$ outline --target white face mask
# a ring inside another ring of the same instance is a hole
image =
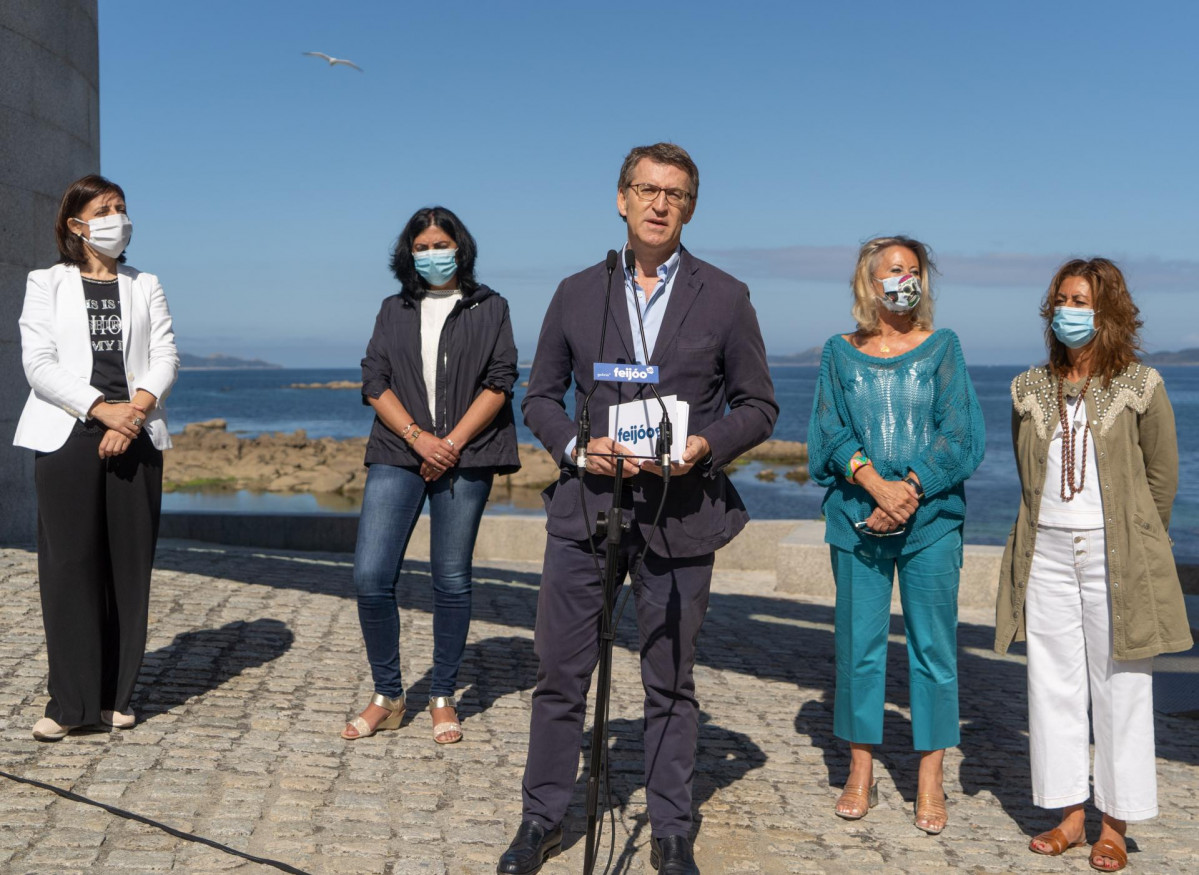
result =
[[[87,225],[90,230],[90,238],[77,234],[95,251],[111,258],[118,258],[129,245],[132,233],[132,222],[125,213],[116,213],[111,215],[94,219],[84,222],[78,219],[72,219],[73,222]]]

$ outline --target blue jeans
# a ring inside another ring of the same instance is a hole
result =
[[[406,548],[427,496],[430,504],[434,647],[430,696],[453,696],[471,618],[472,553],[494,473],[491,469],[452,469],[433,483],[426,483],[416,470],[376,463],[369,467],[356,544],[354,574],[360,622],[376,692],[393,699],[403,694],[399,653],[399,601],[397,589]]]

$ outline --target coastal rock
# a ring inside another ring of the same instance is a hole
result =
[[[341,491],[349,478],[345,475],[324,467],[305,470],[300,470],[281,476],[268,485],[267,491],[274,492],[333,493]]]
[[[173,438],[174,449],[164,455],[164,489],[209,488],[246,489],[255,491],[320,493],[361,492],[366,472],[363,462],[366,439],[309,439],[303,430],[244,438],[228,433],[224,421],[191,424]]]
[[[212,431],[225,431],[227,428],[227,420],[220,418],[215,418],[209,420],[191,423],[184,426],[183,434],[197,434]]]
[[[743,454],[740,459],[750,461],[765,461],[783,464],[799,464],[808,462],[808,456],[806,443],[794,441],[776,440],[772,439],[766,441]]]
[[[536,489],[540,490],[558,479],[560,469],[545,449],[529,444],[518,444],[518,451],[522,467],[517,473],[496,478],[496,484],[509,488]]]
[[[321,382],[304,383],[302,382],[289,384],[288,388],[295,389],[322,389],[345,390],[360,390],[362,386],[361,381],[336,380],[320,383]]]
[[[363,463],[367,441],[365,437],[340,440],[330,438],[310,439],[304,430],[243,438],[228,432],[226,420],[217,419],[186,425],[181,433],[173,436],[174,448],[164,455],[164,489],[227,489],[291,493],[336,493],[360,497],[365,485],[367,470]],[[536,493],[559,478],[560,467],[542,447],[522,443],[518,448],[522,469],[514,474],[495,478],[493,491],[507,502],[533,508],[542,506]],[[769,441],[742,457],[784,464],[799,464],[807,461],[806,444],[785,441]]]

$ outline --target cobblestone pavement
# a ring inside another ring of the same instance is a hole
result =
[[[142,721],[131,731],[76,733],[56,744],[36,744],[28,731],[44,706],[46,668],[33,553],[0,550],[0,767],[310,873],[488,873],[517,826],[530,696],[536,668],[532,645],[538,567],[497,563],[476,569],[474,621],[462,674],[463,744],[434,745],[425,704],[430,677],[431,625],[428,565],[412,561],[404,578],[403,656],[411,713],[401,730],[350,743],[337,737],[344,721],[364,705],[372,691],[357,623],[349,557],[174,543],[161,544],[154,580],[148,652],[135,705]],[[1023,660],[992,655],[990,616],[964,612],[960,631],[963,741],[946,759],[950,825],[941,837],[927,837],[911,824],[916,765],[905,702],[907,673],[901,621],[893,617],[885,745],[877,757],[881,804],[857,824],[836,819],[831,810],[847,768],[846,749],[831,736],[832,606],[778,595],[771,574],[718,571],[701,644],[697,681],[704,712],[696,787],[698,861],[705,874],[811,872],[1089,872],[1085,848],[1054,859],[1028,853],[1027,839],[1052,821],[1029,803]],[[0,872],[271,872],[269,868],[12,780],[0,779]],[[1199,727],[1193,719],[1160,715],[1157,721],[1161,818],[1130,828],[1130,872],[1199,872]],[[641,782],[640,701],[631,617],[625,617],[616,653],[611,755],[616,824],[613,872],[649,873],[648,830]],[[566,850],[543,868],[545,875],[582,871],[584,817],[581,784],[567,826]]]

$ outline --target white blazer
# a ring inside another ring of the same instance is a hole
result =
[[[14,445],[50,453],[64,446],[76,421],[86,421],[89,408],[103,395],[90,385],[93,362],[88,316],[80,271],[77,267],[59,264],[29,273],[20,324],[23,368],[32,388],[15,431]],[[179,364],[170,312],[158,277],[118,264],[118,288],[121,311],[125,369],[130,398],[141,388],[158,398],[143,427],[157,449],[168,449],[171,445],[163,404],[176,378]]]

